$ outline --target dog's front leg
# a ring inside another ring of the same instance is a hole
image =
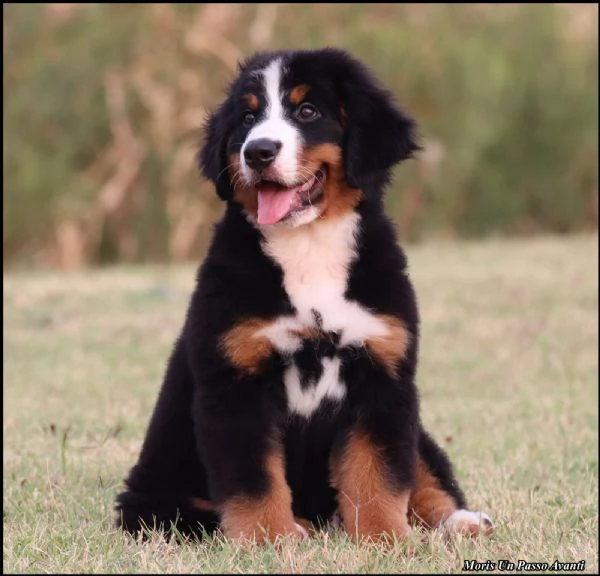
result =
[[[292,513],[292,500],[289,487],[286,482],[283,457],[279,451],[273,451],[264,455],[262,475],[265,486],[260,491],[241,489],[223,500],[220,506],[222,527],[224,533],[227,537],[254,540],[259,543],[266,541],[275,542],[279,536],[305,536],[306,532],[300,525],[296,523]]]
[[[206,472],[210,497],[220,514],[222,529],[227,537],[253,539],[258,542],[275,541],[280,535],[306,536],[306,530],[295,522],[292,510],[292,495],[285,476],[285,461],[282,438],[286,407],[282,384],[283,364],[269,337],[273,321],[255,317],[233,323],[220,333],[217,350],[213,341],[201,337],[208,329],[199,330],[193,324],[188,331],[188,354],[196,386],[192,411],[197,447]],[[200,310],[195,317],[204,318],[208,316],[206,310]]]
[[[351,537],[357,542],[363,539],[390,540],[395,536],[400,539],[406,538],[410,532],[407,514],[410,495],[415,483],[417,446],[418,415],[416,390],[408,374],[393,377],[364,353],[357,355],[347,364],[343,375],[348,387],[348,425],[340,434],[331,458],[331,482],[338,492],[338,507],[344,526]]]
[[[230,375],[228,379],[210,382],[210,388],[203,388],[197,391],[193,409],[193,415],[197,444],[205,468],[211,500],[220,514],[222,528],[226,537],[247,539],[259,542],[274,541],[280,536],[304,536],[306,531],[295,523],[292,511],[292,496],[285,477],[285,460],[280,439],[281,408],[272,394],[272,389],[264,379],[245,377],[234,378]]]

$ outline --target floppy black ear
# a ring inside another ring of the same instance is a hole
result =
[[[228,123],[230,102],[226,101],[210,115],[204,126],[204,140],[199,155],[199,163],[202,174],[214,183],[219,197],[224,200],[231,199],[233,192],[227,167],[228,163],[226,149],[228,134]]]
[[[398,107],[389,92],[382,88],[365,66],[347,56],[346,64],[340,71],[341,92],[345,129],[343,149],[347,182],[353,187],[362,188],[378,182],[385,182],[392,166],[401,161],[412,156],[420,147],[416,141],[416,125],[413,119]]]

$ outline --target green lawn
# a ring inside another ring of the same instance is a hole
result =
[[[182,323],[195,272],[194,267],[123,267],[76,273],[35,272],[7,274],[4,279],[4,572],[461,572],[464,560],[552,562],[586,562],[586,572],[598,571],[598,236],[478,242],[474,243],[432,243],[408,248],[412,276],[420,299],[422,323],[421,361],[419,375],[424,423],[448,451],[473,508],[488,511],[498,527],[494,536],[486,540],[445,542],[439,534],[428,535],[412,555],[400,544],[390,551],[375,545],[356,547],[341,533],[330,533],[306,542],[284,544],[282,548],[241,548],[221,540],[180,545],[155,538],[145,545],[132,540],[112,528],[113,499],[138,453],[172,343]]]

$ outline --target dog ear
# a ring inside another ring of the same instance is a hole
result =
[[[413,119],[397,106],[391,94],[382,87],[363,64],[347,56],[345,65],[340,72],[342,107],[342,118],[345,129],[343,148],[346,178],[350,186],[362,189],[378,182],[385,182],[393,165],[412,156],[414,152],[422,148],[416,142],[416,125]]]
[[[203,175],[214,183],[219,197],[223,200],[229,200],[233,194],[227,164],[226,147],[228,135],[228,120],[230,113],[230,103],[228,99],[209,116],[204,126],[204,140],[198,156],[200,169]]]

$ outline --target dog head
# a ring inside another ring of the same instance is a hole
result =
[[[419,148],[414,139],[414,122],[394,102],[390,94],[381,87],[365,66],[341,50],[328,48],[314,51],[287,51],[257,54],[240,66],[239,73],[229,88],[227,99],[208,119],[205,129],[205,139],[200,154],[200,164],[204,175],[215,183],[218,194],[222,199],[235,201],[242,205],[248,217],[259,226],[279,226],[294,227],[353,208],[363,199],[380,193],[393,165],[410,156]]]

